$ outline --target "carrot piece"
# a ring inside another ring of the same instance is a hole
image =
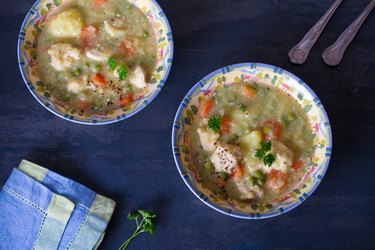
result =
[[[268,176],[267,179],[266,183],[267,187],[276,191],[280,191],[282,189],[287,186],[288,182],[288,175],[278,170],[272,170]]]
[[[224,135],[226,135],[230,133],[231,131],[231,119],[227,117],[223,117],[221,120],[220,125],[220,133]]]
[[[242,176],[243,178],[243,168],[241,164],[238,164],[236,168],[234,168],[232,174],[232,178],[235,180],[239,180]]]
[[[216,184],[220,187],[225,187],[226,185],[226,181],[225,180],[221,178],[218,178],[215,180]]]
[[[203,99],[200,105],[200,108],[199,113],[202,118],[208,118],[210,115],[210,113],[215,104],[215,103],[214,99],[210,98],[206,99]]]
[[[255,97],[256,96],[256,92],[255,89],[254,89],[251,87],[247,85],[243,85],[241,89],[242,89],[242,92],[246,98],[251,99]]]
[[[82,29],[80,38],[86,45],[90,43],[90,42],[94,40],[98,37],[99,31],[95,26],[89,25],[87,26],[86,26]]]
[[[297,171],[303,167],[303,162],[302,160],[298,160],[294,162],[293,161],[292,168],[296,171]]]
[[[130,93],[125,96],[119,99],[119,101],[117,103],[118,106],[123,107],[128,106],[133,100],[133,95]]]
[[[127,58],[133,56],[135,51],[134,52],[133,44],[127,39],[123,39],[119,46],[119,47],[125,51],[125,57]]]
[[[109,2],[107,1],[109,0],[93,0],[92,3],[93,6],[96,7],[102,7]]]
[[[263,133],[265,137],[266,141],[267,140],[277,139],[281,137],[282,132],[282,128],[279,122],[278,122],[274,120],[268,120],[264,122],[262,126],[263,128]]]
[[[79,102],[76,104],[76,108],[82,111],[86,111],[85,110],[89,109],[89,104],[88,102],[82,101],[83,102]]]
[[[94,84],[99,85],[97,86],[105,87],[107,83],[105,78],[103,74],[99,73],[98,73],[94,76],[93,80]]]

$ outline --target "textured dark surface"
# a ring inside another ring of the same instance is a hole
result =
[[[375,79],[375,13],[371,14],[347,52],[342,63],[336,69],[325,66],[321,58],[322,53],[354,19],[370,0],[345,0],[339,8],[303,66],[295,66],[290,63],[287,56],[288,51],[323,14],[334,0],[189,0],[159,1],[171,23],[175,44],[175,54],[172,70],[168,80],[158,97],[144,110],[134,117],[116,124],[93,127],[74,124],[57,117],[43,108],[30,94],[22,81],[17,64],[16,49],[19,26],[34,0],[1,0],[0,5],[0,74],[2,78],[0,89],[0,187],[4,184],[12,169],[24,158],[44,166],[84,184],[101,194],[112,197],[118,204],[100,249],[115,249],[133,232],[134,226],[125,219],[129,211],[141,208],[157,211],[159,222],[155,238],[144,235],[136,239],[131,245],[131,249],[232,249],[255,248],[326,248],[335,249],[348,248],[375,249]],[[222,66],[247,61],[274,64],[294,73],[308,83],[321,99],[331,120],[334,142],[331,163],[324,179],[313,195],[300,206],[285,215],[261,221],[249,221],[232,218],[218,213],[200,202],[187,188],[178,174],[172,157],[170,140],[171,126],[177,107],[187,91],[202,77]]]

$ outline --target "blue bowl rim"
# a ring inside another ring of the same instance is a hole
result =
[[[59,117],[74,123],[85,125],[104,125],[113,123],[121,121],[131,117],[139,112],[152,102],[159,93],[164,85],[169,75],[172,65],[174,54],[174,43],[172,30],[169,22],[165,14],[162,17],[167,25],[167,29],[166,34],[170,34],[170,48],[171,50],[169,66],[166,73],[165,78],[159,81],[163,83],[160,88],[156,88],[154,93],[144,106],[142,104],[140,108],[125,115],[120,115],[120,118],[115,117],[115,118],[108,120],[93,122],[76,120],[65,116],[57,112],[48,105],[45,104],[37,95],[30,86],[27,81],[26,74],[22,68],[21,59],[21,53],[22,49],[21,47],[22,41],[21,36],[28,20],[30,15],[33,15],[32,9],[37,7],[42,0],[37,0],[32,6],[25,17],[20,28],[18,39],[17,50],[17,56],[18,64],[22,77],[27,88],[36,100],[45,108],[55,115]],[[164,13],[163,9],[159,5],[156,0],[149,0],[155,5],[160,13]]]
[[[198,199],[211,208],[223,214],[240,219],[262,219],[271,218],[283,214],[290,211],[301,204],[303,202],[314,192],[322,180],[328,168],[331,156],[327,157],[323,168],[320,180],[318,179],[307,195],[307,197],[299,202],[280,210],[276,212],[266,214],[256,213],[247,215],[236,213],[231,210],[224,209],[212,203],[191,184],[188,179],[190,178],[184,172],[179,157],[179,153],[174,153],[174,146],[177,146],[177,139],[176,135],[179,128],[178,122],[182,113],[185,108],[183,105],[185,99],[189,97],[197,90],[195,89],[202,87],[200,84],[201,81],[206,82],[214,76],[223,73],[229,67],[232,69],[243,67],[251,67],[251,65],[256,65],[265,68],[282,70],[283,74],[288,75],[302,85],[314,98],[318,102],[322,103],[313,90],[303,81],[300,78],[286,70],[269,64],[261,63],[253,63],[247,62],[243,63],[235,64],[221,68],[207,75],[193,86],[188,92],[180,104],[176,113],[172,127],[172,150],[174,159],[178,172],[185,183]],[[332,138],[332,133],[329,119],[323,104],[318,108],[320,108],[328,125],[329,145],[326,147],[332,148],[333,143]]]

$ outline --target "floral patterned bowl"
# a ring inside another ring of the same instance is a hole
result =
[[[257,63],[244,63],[225,67],[214,72],[205,77],[200,81],[191,89],[183,100],[179,107],[173,124],[172,137],[172,143],[174,158],[179,172],[184,181],[191,191],[204,203],[214,209],[224,214],[235,217],[245,219],[259,219],[268,218],[282,214],[296,207],[309,197],[317,187],[321,181],[327,169],[331,155],[332,145],[332,138],[330,124],[326,113],[322,104],[316,95],[304,82],[294,75],[280,68],[269,65]],[[206,187],[200,176],[196,168],[192,167],[189,158],[189,134],[191,122],[197,113],[198,107],[203,95],[208,93],[221,85],[239,82],[249,80],[275,86],[284,91],[297,100],[307,115],[312,128],[314,145],[308,170],[302,179],[300,186],[294,188],[291,192],[280,198],[272,202],[266,204],[260,203],[254,203],[250,205],[238,201],[230,200],[223,200]]]
[[[23,78],[27,87],[34,97],[47,109],[56,115],[67,120],[81,124],[94,125],[107,124],[123,120],[137,113],[147,106],[156,96],[160,91],[164,84],[168,76],[172,64],[173,52],[173,41],[171,29],[167,19],[157,2],[153,0],[128,0],[132,3],[144,13],[152,24],[157,38],[158,53],[159,59],[153,75],[145,93],[129,107],[125,109],[119,109],[111,113],[104,116],[95,115],[88,115],[79,113],[74,109],[66,107],[53,98],[44,84],[38,77],[35,61],[37,57],[36,48],[36,39],[42,30],[41,21],[46,13],[64,2],[70,0],[38,0],[32,7],[26,16],[23,22],[20,30],[17,50],[19,67]]]

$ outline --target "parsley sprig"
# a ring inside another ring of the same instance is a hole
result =
[[[220,129],[221,117],[217,115],[213,117],[208,120],[208,127],[214,131],[214,132],[218,132]]]
[[[261,148],[257,150],[256,149],[255,157],[256,157],[262,160],[265,165],[270,167],[273,163],[275,160],[275,156],[272,154],[267,154],[271,149],[272,145],[271,141],[265,142],[261,141],[263,142],[260,142]]]
[[[136,223],[137,227],[132,236],[127,239],[120,247],[119,250],[123,250],[126,249],[132,240],[134,238],[140,234],[145,232],[149,232],[152,237],[155,233],[155,225],[154,218],[157,216],[153,213],[145,210],[138,210],[138,212],[128,214],[128,220],[134,220]],[[140,223],[138,219],[142,215],[142,219]]]

